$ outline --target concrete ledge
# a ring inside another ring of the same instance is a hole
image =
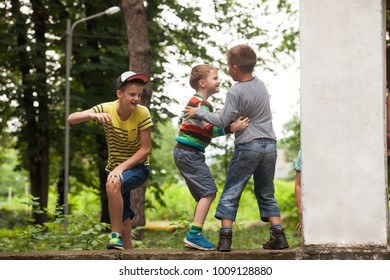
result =
[[[209,252],[175,249],[177,250],[145,249],[138,249],[131,251],[95,250],[87,251],[50,251],[28,252],[0,252],[0,260],[390,260],[390,247],[346,247],[348,248],[337,247],[305,246],[281,251],[275,250],[252,249],[248,250],[235,249],[228,253],[224,253],[215,251]]]

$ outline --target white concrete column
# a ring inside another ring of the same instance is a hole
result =
[[[363,245],[386,245],[388,229],[387,174],[385,126],[386,67],[385,44],[385,0],[300,0],[301,75],[301,127],[303,224],[304,245],[333,245],[340,246]]]

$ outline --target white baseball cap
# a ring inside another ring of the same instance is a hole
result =
[[[132,71],[126,71],[119,76],[116,83],[116,88],[118,89],[124,84],[130,81],[135,80],[139,80],[146,84],[148,80],[148,76],[144,74],[138,73],[136,73]]]

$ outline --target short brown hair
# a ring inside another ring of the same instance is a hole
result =
[[[217,70],[214,66],[206,64],[199,64],[201,65],[194,66],[191,71],[189,81],[190,85],[193,89],[198,90],[199,85],[199,81],[206,78],[210,73],[211,70]]]
[[[249,73],[253,73],[254,67],[257,61],[257,57],[255,51],[249,46],[244,44],[240,44],[231,48],[227,51],[227,61],[232,65],[236,65],[241,71]]]

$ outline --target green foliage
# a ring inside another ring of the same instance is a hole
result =
[[[10,233],[8,232],[15,229],[21,228],[25,226],[29,223],[30,219],[30,215],[29,211],[22,207],[15,209],[16,208],[10,209],[9,209],[4,206],[0,208],[1,209],[0,214],[0,229],[6,232],[6,234],[5,235],[0,232],[0,236],[6,236]]]
[[[94,209],[86,209],[82,204],[94,204],[89,192],[85,191],[74,195],[71,199],[74,207],[79,210],[72,215],[64,217],[60,207],[49,209],[51,220],[43,225],[35,225],[31,223],[31,210],[37,202],[36,198],[31,197],[20,199],[20,207],[12,210],[2,209],[0,213],[0,251],[12,251],[83,250],[100,249],[104,248],[108,239],[107,232],[110,228],[109,224],[99,222]],[[138,228],[132,231],[143,230],[146,237],[141,241],[134,240],[133,244],[137,248],[183,248],[182,240],[192,223],[192,215],[195,204],[186,186],[182,184],[168,185],[163,186],[164,191],[161,198],[165,203],[165,207],[153,198],[154,193],[147,193],[147,198],[156,207],[146,211],[148,224],[163,223],[174,227],[175,231],[159,230],[151,230],[143,228]],[[256,201],[253,194],[252,185],[249,183],[241,199],[235,229],[234,248],[262,248],[262,243],[268,240],[268,224],[260,222]],[[296,232],[294,228],[298,220],[293,191],[293,182],[275,181],[277,198],[280,206],[287,237],[291,246],[296,246],[301,242],[301,238]],[[214,243],[218,242],[219,221],[213,217],[217,199],[212,205],[204,229],[204,235]]]
[[[85,214],[74,216],[63,216],[61,208],[56,208],[55,212],[52,213],[53,221],[45,223],[42,225],[37,224],[15,225],[14,231],[6,231],[0,232],[2,235],[0,242],[0,251],[38,251],[61,250],[90,250],[104,247],[107,240],[107,236],[106,232],[110,229],[110,225],[98,222],[89,215]],[[36,198],[30,197],[26,204],[30,206],[40,206]],[[33,207],[38,214],[42,211],[37,207]],[[19,212],[20,217],[23,217],[24,212]]]
[[[294,162],[296,160],[298,152],[300,149],[300,119],[298,115],[294,115],[283,127],[283,132],[282,132],[284,136],[279,142],[280,143],[280,147],[283,148],[285,155],[286,160],[290,162]],[[293,170],[291,170],[291,174],[288,176],[292,179],[294,178],[295,174],[295,172],[293,175]]]
[[[77,221],[72,220],[66,221],[70,223],[67,227],[64,225],[65,221],[64,217],[57,218],[52,222],[48,222],[43,225],[31,224],[17,231],[17,235],[5,237],[4,236],[0,242],[0,251],[35,251],[68,250],[87,250],[96,249],[104,247],[107,240],[107,235],[105,232],[110,226],[107,224],[89,220],[87,216],[83,217],[77,217],[82,219]]]
[[[27,175],[25,171],[18,170],[17,151],[11,148],[7,148],[5,144],[4,147],[0,148],[1,155],[0,156],[0,174],[2,174],[2,178],[0,181],[0,204],[3,202],[2,197],[7,197],[8,191],[10,188],[13,193],[23,193],[24,189],[25,181],[27,179]]]

